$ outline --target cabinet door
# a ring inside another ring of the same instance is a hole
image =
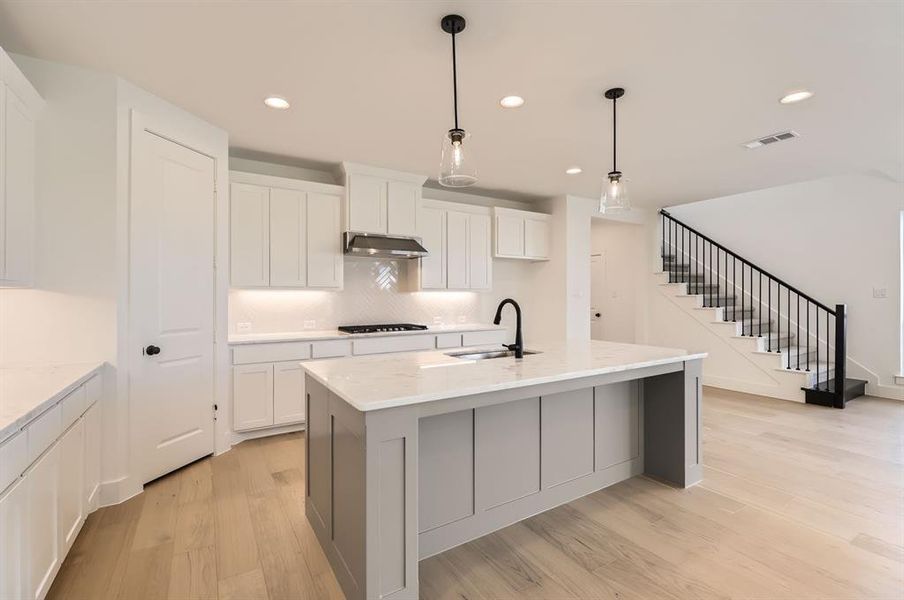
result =
[[[233,429],[238,430],[251,429],[273,425],[273,364],[251,364],[249,365],[238,365],[233,367],[234,380],[233,397]]]
[[[429,208],[422,208],[418,224],[419,228],[418,234],[422,239],[423,244],[429,253],[426,257],[421,258],[421,289],[442,289],[446,287],[446,253],[445,230],[445,211],[441,209]]]
[[[269,285],[269,230],[270,226],[269,211],[269,188],[248,184],[234,183],[231,185],[230,202],[231,239],[230,248],[231,270],[231,283],[233,287],[260,287]]]
[[[28,568],[29,541],[27,533],[28,502],[26,482],[19,478],[4,494],[0,495],[0,598],[16,599],[29,597]]]
[[[490,221],[489,215],[471,214],[469,218],[468,239],[468,256],[469,288],[474,289],[489,289],[492,285],[492,261]]]
[[[387,212],[387,180],[369,175],[351,174],[348,178],[348,209],[349,231],[385,234],[387,230],[386,216]]]
[[[309,287],[331,288],[342,288],[343,254],[341,244],[340,219],[340,196],[309,192],[307,204],[307,255],[308,259],[307,276]]]
[[[304,287],[307,282],[307,233],[306,194],[302,191],[270,188],[269,224],[270,260],[270,286],[289,287]]]
[[[4,188],[3,193],[0,197],[0,227],[3,231],[0,235],[0,278],[5,284],[22,285],[31,285],[33,278],[35,182],[35,125],[24,104],[8,87],[4,86],[5,90],[4,115],[0,142],[4,147],[0,158],[3,174],[0,181]]]
[[[524,255],[524,219],[520,216],[505,214],[498,214],[496,217],[496,254],[500,256],[512,256],[519,257]]]
[[[304,421],[305,415],[305,382],[304,371],[298,361],[289,361],[274,364],[273,398],[274,414],[274,424],[286,424]]]
[[[43,454],[25,474],[28,500],[27,535],[29,542],[28,563],[29,561],[28,592],[27,597],[33,600],[38,600],[44,597],[52,582],[52,576],[60,561],[59,540],[58,500],[59,496],[59,446],[55,444]]]
[[[533,219],[529,217],[525,219],[524,236],[524,256],[532,258],[549,258],[549,225],[548,221],[539,219]]]
[[[84,481],[85,459],[84,420],[80,418],[61,438],[58,445],[60,455],[59,462],[58,517],[60,530],[59,547],[63,557],[74,542],[84,520]]]
[[[447,288],[452,289],[469,289],[468,230],[469,214],[449,211],[446,213],[447,269]]]
[[[100,482],[101,462],[101,420],[100,405],[96,403],[88,409],[84,417],[85,425],[85,474],[84,503],[86,515],[98,507],[99,501],[98,495]]]
[[[421,191],[419,186],[408,182],[388,181],[387,219],[387,234],[396,235],[417,236],[417,222],[418,209]]]

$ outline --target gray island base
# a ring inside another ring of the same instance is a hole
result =
[[[683,488],[701,481],[701,356],[678,350],[599,342],[579,342],[549,346],[515,364],[513,359],[495,359],[463,364],[438,352],[379,357],[349,358],[305,364],[307,401],[306,503],[305,512],[348,599],[416,599],[418,595],[418,561],[526,518],[642,473]]]

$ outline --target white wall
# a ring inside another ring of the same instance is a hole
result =
[[[899,314],[901,282],[900,247],[900,214],[904,207],[904,184],[874,174],[854,174],[821,179],[682,205],[668,209],[674,216],[827,305],[847,304],[849,320],[848,343],[851,377],[859,364],[874,378],[871,384],[886,388],[887,394],[901,394],[901,387],[894,387],[893,379],[900,369],[901,319]],[[873,288],[887,289],[886,298],[873,298]]]
[[[47,102],[37,124],[36,160],[36,254],[34,287],[30,289],[0,289],[0,364],[52,363],[82,361],[112,361],[115,350],[115,206],[114,202],[115,136],[114,102],[115,79],[111,76],[14,54],[13,59]]]

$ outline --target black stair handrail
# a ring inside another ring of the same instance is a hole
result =
[[[777,277],[753,263],[745,259],[739,255],[690,226],[678,219],[674,217],[664,209],[660,209],[660,213],[707,242],[717,247],[730,256],[737,259],[781,285],[790,290],[796,295],[807,300],[821,308],[835,317],[835,310],[830,308]]]
[[[837,304],[833,309],[765,270],[661,209],[663,270],[666,271],[666,256],[672,257],[668,268],[669,282],[687,283],[687,292],[703,296],[703,306],[725,309],[720,314],[722,321],[738,322],[738,297],[735,290],[740,289],[740,336],[762,338],[765,327],[765,351],[774,352],[782,354],[782,304],[785,299],[786,369],[792,370],[792,313],[796,309],[794,322],[796,351],[795,370],[811,372],[811,308],[815,308],[815,345],[816,381],[812,388],[802,388],[829,395],[833,406],[843,409],[845,389],[847,309],[845,304]],[[820,373],[820,346],[824,347],[826,378],[822,381]],[[832,383],[828,377],[829,359],[834,350],[834,375]],[[824,341],[820,343],[821,310],[824,314]],[[775,332],[772,319],[773,298],[776,306]],[[805,345],[806,353],[802,369],[801,351]],[[725,285],[724,297],[720,288],[723,280]],[[834,348],[830,348],[830,341],[834,336]],[[740,261],[740,286],[737,276]],[[803,316],[800,300],[804,300]],[[805,342],[800,338],[803,329]],[[763,312],[767,315],[764,323]]]

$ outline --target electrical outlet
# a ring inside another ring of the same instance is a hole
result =
[[[304,329],[307,330],[314,329],[316,326],[316,321],[314,320],[305,320],[303,324]]]
[[[886,298],[887,296],[887,288],[876,288],[874,287],[872,291],[873,291],[873,298]]]
[[[436,325],[442,325],[443,322],[442,317],[438,316],[434,316],[433,319],[433,323]]]
[[[458,323],[462,323],[462,324],[467,322],[467,318],[466,315],[459,315],[457,319]]]
[[[236,324],[236,329],[237,333],[250,333],[252,330],[252,323],[248,322],[241,322]]]

